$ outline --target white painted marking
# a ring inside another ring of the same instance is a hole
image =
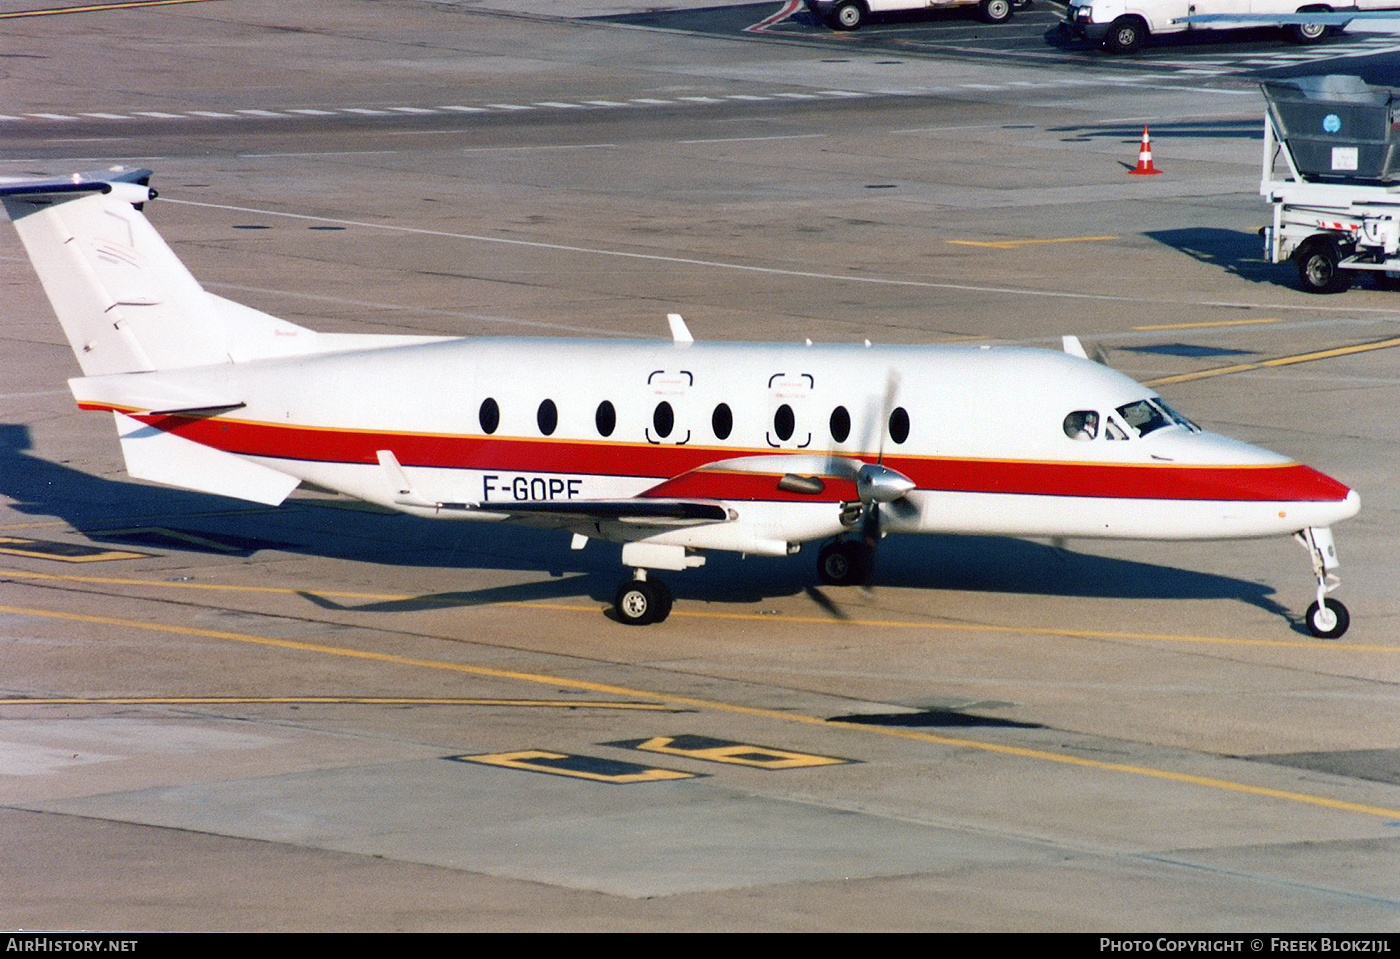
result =
[[[286,111],[291,113],[314,116],[334,116],[339,115],[334,111],[310,108],[293,108]]]
[[[390,110],[395,112],[418,115],[432,115],[437,113],[438,111],[426,108],[410,107],[391,107]]]
[[[127,120],[132,118],[130,116],[109,113],[93,112],[80,114],[82,116],[114,120]]]
[[[439,109],[449,111],[464,113],[484,113],[491,112],[482,107],[458,105],[448,105],[439,107]]]
[[[364,115],[383,116],[388,115],[387,111],[367,108],[348,107],[341,108],[341,112],[349,113],[359,115]]]
[[[276,112],[258,109],[240,109],[235,112],[243,115],[261,117],[282,117],[284,114]]]
[[[527,111],[535,108],[531,106],[518,104],[500,103],[490,103],[486,104],[488,108],[507,111]]]
[[[58,121],[76,121],[76,117],[68,115],[47,113],[30,113],[25,116]]]
[[[534,103],[535,106],[560,109],[581,109],[582,105],[578,103],[574,103],[558,101],[539,101]]]
[[[582,103],[589,105],[601,107],[622,107],[628,105],[622,102],[606,100],[586,100]]]
[[[177,114],[155,111],[135,111],[135,115],[161,119],[185,119],[185,114]]]
[[[193,110],[189,113],[192,115],[211,118],[236,118],[235,114],[223,112],[200,110]]]
[[[0,742],[0,775],[19,776],[39,775],[86,764],[115,760],[122,757],[85,751],[75,752],[71,749],[59,749],[23,743]]]

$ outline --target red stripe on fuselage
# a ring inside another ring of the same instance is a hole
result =
[[[227,452],[268,458],[376,466],[378,450],[389,449],[403,466],[533,473],[640,477],[664,483],[666,496],[743,500],[843,501],[855,498],[849,478],[823,477],[827,489],[817,496],[777,491],[775,475],[700,469],[716,460],[785,452],[777,449],[740,449],[692,446],[384,432],[291,426],[207,417],[145,415],[116,410],[154,427]],[[920,490],[1138,499],[1282,502],[1324,502],[1345,500],[1348,487],[1300,463],[1253,465],[1116,464],[885,455],[884,464],[908,476]],[[113,409],[101,404],[79,404],[85,409]]]

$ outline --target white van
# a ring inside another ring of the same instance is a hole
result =
[[[1179,18],[1204,15],[1289,15],[1297,13],[1322,13],[1385,9],[1395,6],[1397,0],[1356,0],[1355,4],[1337,5],[1296,0],[1070,0],[1062,27],[1070,34],[1103,44],[1112,53],[1129,53],[1137,50],[1150,34],[1166,34],[1205,29],[1236,29],[1250,25],[1246,22],[1178,23]],[[1285,34],[1296,43],[1317,43],[1336,28],[1317,23],[1304,23],[1284,26]]]
[[[1029,8],[1032,0],[805,0],[808,9],[835,29],[856,30],[873,14],[965,6],[974,7],[982,20],[989,23],[1000,23],[1010,19],[1015,9]]]

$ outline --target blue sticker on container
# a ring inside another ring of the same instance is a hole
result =
[[[1339,116],[1335,114],[1328,114],[1323,120],[1323,128],[1326,133],[1337,133],[1341,127],[1341,122]]]

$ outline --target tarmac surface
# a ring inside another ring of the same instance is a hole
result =
[[[1293,48],[1256,39],[1270,64],[1213,70],[976,55],[831,49],[832,43],[622,23],[640,4],[211,1],[7,19],[0,41],[0,176],[148,166],[161,196],[146,213],[207,289],[301,324],[329,331],[664,337],[670,311],[704,339],[1057,344],[1072,333],[1206,427],[1289,454],[1360,490],[1363,513],[1335,530],[1352,628],[1340,641],[1312,640],[1300,622],[1313,590],[1306,554],[1288,540],[1211,543],[1037,542],[970,537],[888,538],[873,590],[817,587],[812,550],[781,561],[720,556],[670,580],[677,606],[664,625],[629,630],[604,615],[622,570],[616,546],[570,551],[567,535],[410,519],[307,490],[276,510],[127,479],[109,418],[78,412],[64,382],[79,370],[11,228],[0,229],[4,359],[0,420],[0,927],[57,930],[850,930],[1207,932],[1400,930],[1400,600],[1397,297],[1368,283],[1332,297],[1300,293],[1290,269],[1260,259],[1260,71]],[[1148,125],[1160,177],[1129,176]],[[1216,63],[1221,49],[1184,46],[1170,56]]]

